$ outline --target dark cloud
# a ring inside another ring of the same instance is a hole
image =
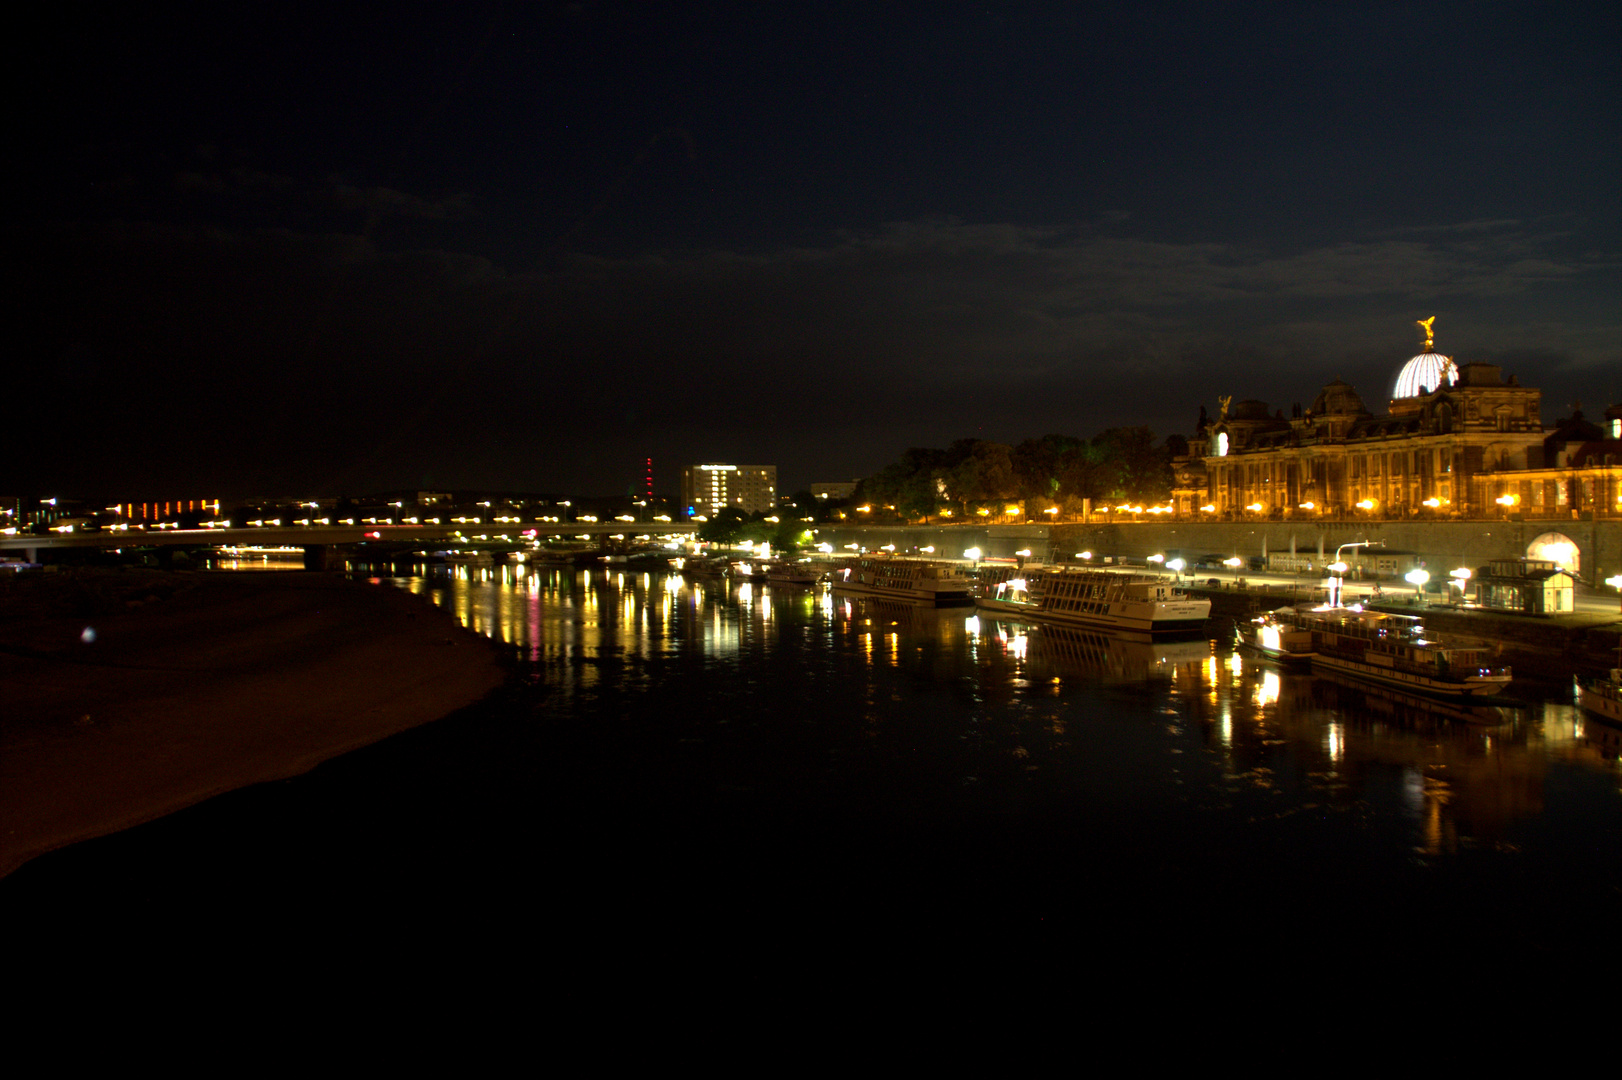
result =
[[[570,256],[534,272],[511,273],[478,256],[433,250],[388,252],[362,236],[117,225],[35,235],[30,252],[44,284],[31,297],[32,385],[40,400],[60,400],[89,385],[98,391],[77,406],[85,441],[62,461],[107,470],[120,439],[148,444],[181,430],[197,471],[221,484],[257,452],[286,463],[261,474],[315,477],[349,487],[394,486],[429,468],[469,483],[613,489],[620,459],[655,452],[668,463],[722,456],[776,461],[793,483],[876,468],[910,441],[942,443],[967,433],[1012,440],[1058,430],[1086,434],[1126,422],[1186,433],[1195,412],[1223,392],[1284,402],[1309,398],[1328,378],[1347,377],[1373,402],[1416,343],[1412,319],[1437,313],[1440,343],[1462,357],[1515,362],[1524,381],[1565,397],[1614,394],[1593,378],[1622,369],[1614,321],[1564,324],[1541,317],[1539,295],[1552,283],[1605,291],[1615,267],[1562,255],[1557,238],[1507,226],[1436,232],[1495,236],[1466,250],[1446,240],[1377,239],[1285,253],[1115,237],[1080,230],[937,221],[907,222],[776,252],[693,250],[619,258]],[[37,436],[57,426],[42,414]]]
[[[1622,24],[1614,6],[1188,7],[936,4],[919,13],[835,3],[818,8],[640,3],[302,6],[291,4],[112,10],[90,22],[53,9],[18,68],[39,108],[19,114],[9,250],[18,269],[14,434],[50,444],[18,485],[165,491],[196,483],[233,490],[390,487],[433,475],[448,483],[612,491],[649,454],[667,470],[703,457],[776,462],[788,484],[868,472],[909,444],[1094,431],[1124,422],[1183,432],[1219,392],[1288,404],[1343,376],[1375,403],[1417,343],[1413,319],[1435,315],[1441,349],[1507,364],[1554,400],[1618,400],[1619,349]]]

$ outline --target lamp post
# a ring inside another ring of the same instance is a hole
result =
[[[1223,565],[1227,566],[1234,573],[1235,585],[1237,587],[1238,579],[1238,570],[1243,565],[1243,561],[1237,555],[1223,561]]]
[[[1430,578],[1428,571],[1421,569],[1415,569],[1404,575],[1406,581],[1414,585],[1416,592],[1415,602],[1422,602],[1422,589]]]
[[[1339,545],[1336,550],[1335,561],[1326,568],[1338,575],[1332,579],[1331,592],[1331,606],[1336,607],[1341,606],[1340,599],[1343,589],[1343,576],[1349,566],[1343,561],[1342,552],[1348,548],[1361,548],[1373,546],[1383,546],[1383,542],[1365,542],[1348,543]]]
[[[1474,573],[1468,568],[1463,566],[1450,571],[1451,585],[1459,590],[1459,606],[1463,607],[1465,592]]]

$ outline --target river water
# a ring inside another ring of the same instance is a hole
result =
[[[399,927],[568,927],[567,941],[667,942],[735,957],[783,941],[920,938],[1030,943],[1133,942],[1135,952],[1181,956],[1197,948],[1257,958],[1305,948],[1392,956],[1490,948],[1551,958],[1583,956],[1622,895],[1622,734],[1584,717],[1564,687],[1542,687],[1512,706],[1461,708],[1395,699],[1235,655],[1214,623],[1210,640],[1153,643],[1004,622],[964,608],[934,609],[756,582],[689,582],[665,574],[514,567],[374,581],[423,595],[510,649],[516,676],[489,702],[280,783],[226,796],[160,822],[49,856],[18,874],[24,897],[116,889],[154,911],[222,904],[282,912],[342,909]]]

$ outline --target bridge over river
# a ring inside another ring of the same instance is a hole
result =
[[[0,558],[37,562],[50,560],[50,552],[77,549],[156,549],[165,551],[242,547],[303,548],[308,565],[324,565],[324,551],[360,544],[416,545],[515,546],[535,541],[595,540],[600,543],[641,538],[689,538],[698,528],[692,523],[611,521],[482,525],[462,524],[440,525],[313,525],[80,532],[30,536],[0,537]]]

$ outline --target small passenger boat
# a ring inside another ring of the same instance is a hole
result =
[[[975,598],[975,603],[978,608],[999,614],[1034,620],[1040,608],[1040,602],[1032,593],[1030,579],[1025,577],[1012,577],[996,582],[982,580],[979,593]]]
[[[1282,609],[1260,615],[1250,620],[1238,623],[1235,628],[1236,645],[1281,664],[1305,667],[1310,665],[1316,652],[1311,631],[1296,624],[1291,617],[1298,613],[1298,609]]]
[[[991,590],[977,602],[980,606],[1004,614],[1015,614],[1046,624],[1158,634],[1202,632],[1211,609],[1211,600],[1189,596],[1157,574],[1069,569],[1027,575],[1025,590],[1011,590],[1012,582],[1001,582],[1001,591]]]
[[[680,564],[676,567],[683,578],[691,580],[706,579],[710,580],[726,578],[730,571],[729,560],[723,557],[717,558],[708,558],[700,556],[692,556],[674,560],[673,564]]]
[[[930,604],[966,604],[972,602],[972,582],[958,565],[950,563],[871,554],[846,560],[832,572],[830,579],[834,590],[895,598]]]
[[[786,560],[772,560],[764,564],[764,576],[768,584],[777,585],[786,585],[809,586],[817,584],[821,579],[820,571],[807,562],[794,562]]]

